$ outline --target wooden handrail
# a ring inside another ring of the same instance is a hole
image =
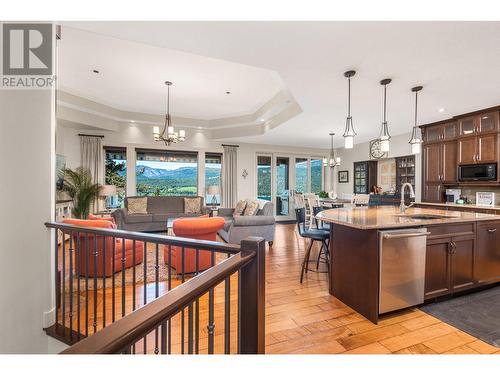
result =
[[[48,228],[55,228],[67,232],[77,232],[116,237],[118,239],[127,239],[139,241],[143,241],[155,243],[203,250],[214,251],[229,254],[237,254],[240,250],[240,246],[236,245],[223,243],[215,241],[210,241],[180,237],[168,236],[156,234],[112,229],[97,228],[85,227],[57,222],[46,222],[45,225]]]
[[[232,256],[190,280],[178,286],[160,297],[101,330],[93,335],[79,342],[62,352],[62,354],[106,354],[119,353],[143,337],[197,298],[252,261],[257,255],[255,251],[245,251]]]

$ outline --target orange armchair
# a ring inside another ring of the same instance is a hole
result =
[[[199,217],[195,218],[184,218],[178,219],[173,222],[173,231],[176,236],[202,240],[216,241],[216,237],[217,231],[223,227],[224,223],[224,219],[220,217]],[[192,273],[196,272],[196,250],[192,248],[184,248],[184,273]],[[177,274],[182,274],[182,248],[177,246],[171,246],[171,266],[175,269]],[[199,250],[198,268],[201,272],[211,267],[211,252],[206,250]],[[168,265],[168,246],[164,246],[164,261]]]
[[[109,236],[95,235],[95,242],[93,234],[80,233],[72,232],[73,247],[75,252],[79,235],[80,240],[79,263],[79,272],[80,276],[87,276],[86,255],[88,264],[88,276],[107,277],[111,276],[114,272],[118,272],[122,270],[122,249],[124,249],[125,261],[124,268],[129,268],[143,262],[144,245],[142,241],[136,241],[135,246],[135,264],[133,261],[133,241],[129,240],[115,239],[115,266],[113,271],[113,237]],[[82,227],[112,229],[116,229],[116,225],[112,222],[108,220],[96,220],[64,219],[64,223]],[[94,268],[94,253],[96,249],[97,253],[97,269]],[[94,242],[97,246],[94,251]]]

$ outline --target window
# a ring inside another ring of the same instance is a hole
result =
[[[318,193],[322,191],[322,187],[323,171],[322,159],[311,159],[311,192],[314,193]]]
[[[141,196],[154,195],[191,195],[196,196],[198,193],[198,172],[197,153],[193,152],[164,151],[150,150],[137,150],[136,175],[136,187],[137,195]]]
[[[257,156],[257,198],[260,199],[270,201],[272,200],[271,192],[272,188],[272,173],[271,166],[272,162],[271,160],[271,156]]]
[[[308,158],[295,158],[295,191],[298,193],[306,193],[308,185]]]
[[[126,148],[111,148],[105,147],[105,185],[112,185],[116,186],[117,192],[117,196],[107,198],[107,202],[106,207],[114,208],[123,207],[123,204],[126,193]]]
[[[221,201],[221,190],[222,154],[218,153],[205,153],[205,191],[206,193],[205,200],[207,204],[220,205]]]

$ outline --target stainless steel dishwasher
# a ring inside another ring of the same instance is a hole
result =
[[[425,262],[427,234],[429,234],[426,227],[379,231],[380,270],[379,291],[379,313],[384,313],[424,303]]]

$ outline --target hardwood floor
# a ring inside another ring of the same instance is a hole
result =
[[[278,224],[276,228],[276,237],[272,248],[267,249],[266,266],[266,353],[273,354],[331,354],[335,353],[348,354],[433,354],[440,353],[455,354],[500,353],[500,349],[483,342],[415,308],[385,316],[377,326],[361,316],[328,293],[326,274],[309,272],[301,285],[299,281],[301,263],[307,242],[297,235],[292,224]],[[220,328],[224,326],[224,283],[215,289],[215,330],[214,347],[216,353],[224,353],[224,333]],[[108,325],[111,321],[111,289],[97,292],[97,328],[101,325],[105,315]],[[236,352],[237,275],[231,277],[231,352]],[[206,295],[200,299],[200,353],[207,352],[207,331],[208,299]],[[181,352],[181,318],[179,313],[172,321],[172,352]],[[145,290],[142,284],[135,289],[137,306],[144,302],[144,290],[147,302],[155,297],[155,284],[148,284]],[[131,311],[133,288],[128,286],[123,291],[127,313]],[[116,288],[116,317],[121,316],[121,304],[122,288]],[[92,332],[94,294],[92,290],[89,294],[90,314],[87,321]],[[154,352],[155,332],[147,336],[147,353]],[[159,285],[159,294],[167,290],[164,282]],[[143,343],[139,342],[136,351],[142,351]],[[103,308],[102,301],[104,295],[108,306]],[[84,318],[80,330],[85,331]],[[187,312],[184,319],[185,329],[187,325]],[[188,334],[184,331],[184,343]],[[316,255],[319,246],[313,249]]]

